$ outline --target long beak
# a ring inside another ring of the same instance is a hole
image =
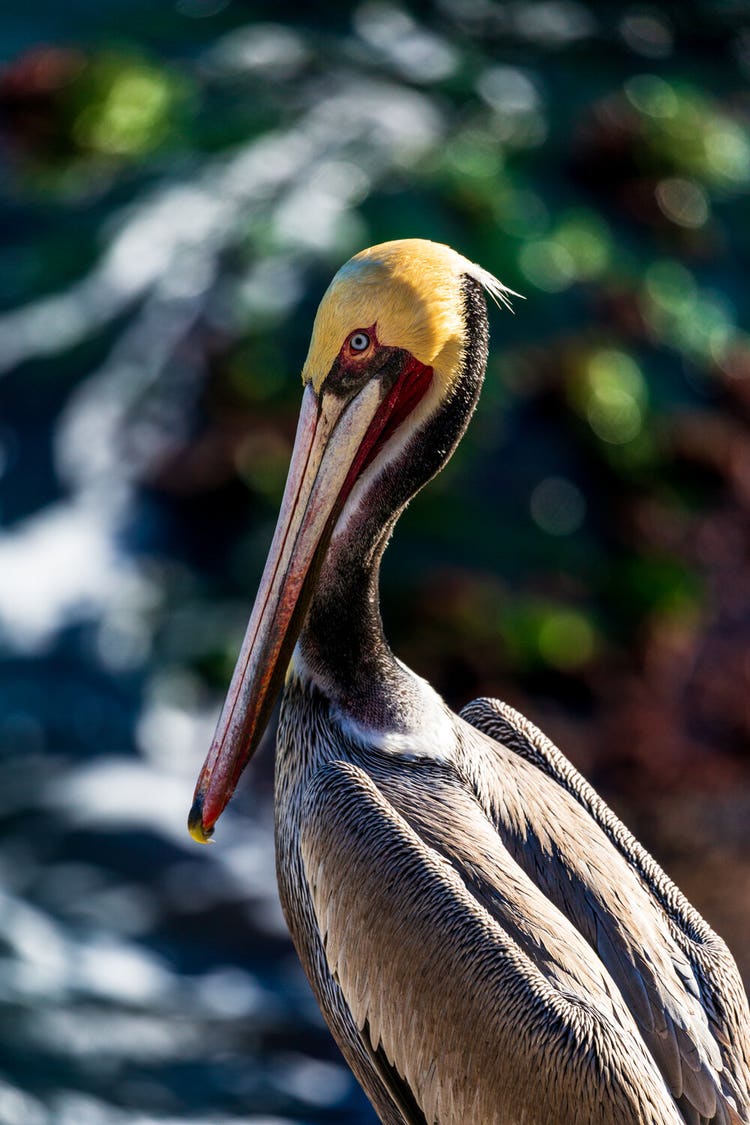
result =
[[[318,399],[310,383],[306,386],[290,467],[276,530],[234,674],[209,753],[198,780],[187,827],[198,842],[208,842],[217,820],[230,799],[243,770],[260,741],[278,693],[309,602],[319,559],[326,547],[341,506],[387,422],[390,411],[383,413],[389,397],[378,379],[369,382],[348,404],[328,393]]]

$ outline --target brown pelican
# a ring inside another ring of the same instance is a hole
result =
[[[447,462],[470,419],[483,379],[489,340],[484,292],[504,302],[508,293],[496,279],[446,246],[406,239],[366,249],[340,269],[320,304],[304,369],[301,415],[276,532],[217,733],[199,779],[189,824],[195,838],[206,842],[257,745],[285,676],[276,758],[276,851],[281,900],[294,943],[332,1033],[383,1122],[393,1125],[488,1125],[747,1122],[750,1104],[750,1013],[739,975],[727,948],[571,764],[528,720],[501,702],[480,698],[456,716],[428,684],[395,658],[383,635],[378,602],[378,565],[397,518],[411,497]]]

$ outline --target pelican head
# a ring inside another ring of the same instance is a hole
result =
[[[409,498],[441,468],[453,451],[474,408],[486,364],[487,342],[486,313],[482,290],[507,305],[509,292],[491,275],[447,246],[410,238],[381,244],[358,253],[337,272],[319,307],[304,368],[302,408],[277,526],[234,675],[209,754],[199,777],[189,820],[190,833],[201,843],[208,840],[266,726],[317,583],[327,579],[323,564],[339,544],[355,533],[371,540],[369,562],[375,568],[394,521]],[[369,515],[365,529],[361,513]]]

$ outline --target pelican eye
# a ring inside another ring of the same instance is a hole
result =
[[[371,342],[370,337],[367,332],[361,331],[354,332],[349,340],[349,346],[352,351],[357,353],[361,353],[365,351],[369,348]]]

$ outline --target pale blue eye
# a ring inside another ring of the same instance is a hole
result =
[[[360,352],[366,351],[370,344],[370,338],[368,334],[362,331],[354,333],[350,339],[350,346],[353,351]]]

